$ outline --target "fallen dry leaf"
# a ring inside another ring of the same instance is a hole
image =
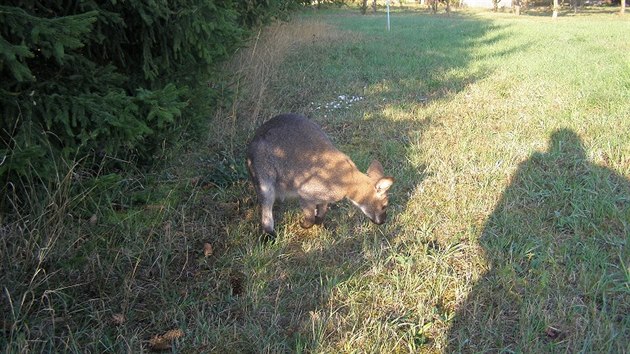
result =
[[[149,341],[149,346],[150,350],[155,351],[161,351],[170,350],[172,346],[172,342],[177,339],[182,337],[185,333],[179,329],[174,329],[168,331],[162,335],[156,335],[151,339]]]
[[[96,214],[94,214],[90,217],[89,222],[89,224],[93,226],[97,224],[98,218]]]
[[[170,341],[161,336],[156,335],[151,339],[149,341],[149,346],[150,350],[155,351],[163,351],[171,349],[172,346]]]
[[[213,253],[213,248],[211,244],[209,243],[204,243],[203,250],[204,248],[204,256],[207,257],[211,256]]]
[[[183,337],[184,333],[182,330],[178,329],[174,329],[166,332],[163,336],[165,338],[171,341],[173,341],[182,337]]]
[[[545,330],[545,334],[546,334],[548,338],[554,340],[561,339],[564,337],[564,333],[560,330],[551,326],[548,326]]]
[[[123,314],[117,313],[112,316],[112,323],[117,326],[122,325],[126,320],[125,316]]]

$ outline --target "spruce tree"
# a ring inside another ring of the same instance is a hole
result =
[[[182,119],[199,119],[203,114],[189,110],[191,89],[209,77],[216,65],[229,56],[246,36],[248,27],[260,24],[287,9],[293,1],[281,0],[216,1],[212,0],[185,0],[157,1],[127,0],[65,1],[7,0],[0,7],[0,193],[5,199],[23,186],[53,181],[66,162],[106,156],[137,161],[148,160],[159,141],[167,140],[171,131],[183,123]]]

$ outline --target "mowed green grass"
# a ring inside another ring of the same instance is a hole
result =
[[[630,342],[628,270],[630,225],[630,74],[629,43],[622,38],[630,23],[615,16],[552,19],[486,14],[445,17],[395,13],[391,32],[384,31],[384,18],[340,14],[311,18],[333,24],[347,41],[324,40],[299,48],[285,61],[275,85],[283,96],[279,111],[291,110],[305,113],[322,124],[340,148],[365,169],[371,158],[378,158],[398,181],[391,198],[391,220],[385,227],[374,227],[347,205],[332,213],[326,227],[305,234],[297,229],[297,216],[286,216],[278,246],[250,253],[251,260],[268,259],[251,281],[254,300],[275,295],[274,304],[262,302],[252,309],[254,313],[270,313],[278,317],[261,321],[275,330],[263,332],[295,339],[298,347],[320,352],[514,351],[544,352],[555,351],[624,351]],[[327,109],[342,96],[364,97],[350,107]],[[297,328],[286,328],[286,320]]]
[[[207,142],[195,147],[143,181],[124,181],[145,205],[97,211],[98,221],[78,221],[61,210],[43,213],[41,225],[56,232],[43,238],[41,231],[29,229],[24,241],[2,241],[3,254],[30,254],[30,261],[5,263],[3,308],[11,309],[3,319],[2,347],[10,351],[138,351],[150,348],[149,339],[176,328],[184,332],[172,345],[179,352],[625,352],[630,345],[630,65],[629,19],[610,14],[571,16],[556,19],[488,13],[456,13],[449,17],[418,12],[393,13],[391,31],[386,33],[384,15],[359,16],[356,11],[307,12],[286,24],[272,26],[260,34],[233,69],[243,76],[232,88],[240,95],[211,124]],[[272,115],[289,111],[304,113],[320,124],[340,149],[348,154],[363,171],[375,157],[397,181],[391,191],[388,224],[375,226],[348,202],[340,202],[329,212],[323,226],[302,230],[295,201],[276,207],[277,240],[272,243],[260,242],[259,209],[243,168],[243,150],[255,127]],[[204,255],[204,242],[214,247]]]

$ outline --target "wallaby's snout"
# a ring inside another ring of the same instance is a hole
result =
[[[335,148],[326,135],[316,124],[304,116],[293,114],[285,114],[274,117],[259,127],[247,150],[247,166],[261,206],[263,230],[269,234],[274,234],[273,203],[278,199],[282,200],[286,197],[298,197],[304,216],[301,225],[306,228],[322,223],[329,204],[348,197],[373,223],[380,225],[386,222],[387,215],[386,210],[388,202],[387,192],[395,180],[391,177],[385,177],[381,163],[375,160],[371,163],[366,175],[360,172],[350,158]]]
[[[370,189],[366,186],[361,190],[364,192],[363,196],[360,196],[355,199],[349,198],[353,203],[362,210],[363,213],[375,224],[380,225],[386,222],[387,216],[386,210],[388,205],[388,201],[387,192],[395,180],[391,177],[385,177],[382,166],[377,160],[373,160],[367,171],[367,177],[369,177],[370,183]]]

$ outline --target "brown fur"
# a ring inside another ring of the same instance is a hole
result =
[[[327,136],[315,123],[303,116],[294,114],[285,114],[274,117],[259,127],[247,150],[247,166],[256,190],[262,210],[262,221],[264,232],[274,234],[274,224],[272,211],[275,200],[283,200],[287,197],[298,197],[304,214],[302,226],[306,228],[322,222],[329,203],[348,198],[368,216],[375,224],[382,224],[386,221],[387,191],[394,181],[392,177],[384,177],[382,166],[377,160],[373,161],[366,174],[361,173],[349,157],[335,148]]]

